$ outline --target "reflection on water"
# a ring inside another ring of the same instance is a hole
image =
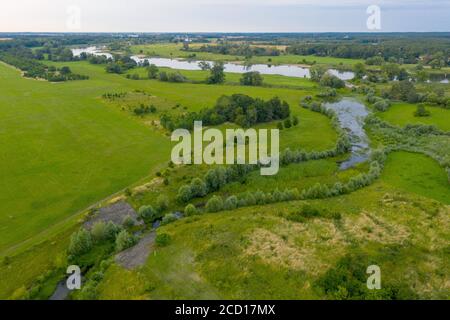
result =
[[[355,100],[345,98],[337,103],[326,103],[324,106],[335,111],[342,128],[348,131],[352,147],[350,158],[340,164],[340,169],[343,170],[350,168],[357,164],[364,162],[369,159],[370,155],[369,139],[364,129],[364,121],[369,113],[364,104],[362,104]]]

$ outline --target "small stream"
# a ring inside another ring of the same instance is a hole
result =
[[[364,120],[369,114],[369,112],[364,104],[350,98],[345,98],[340,101],[333,103],[326,103],[324,106],[335,111],[342,128],[348,132],[352,146],[351,149],[351,154],[350,158],[340,163],[340,169],[345,170],[354,166],[357,164],[365,162],[370,158],[371,150],[369,146],[370,141],[364,129]]]

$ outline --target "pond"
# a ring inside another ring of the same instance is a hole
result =
[[[350,158],[340,163],[340,169],[345,170],[358,164],[367,161],[371,155],[371,151],[369,145],[370,141],[364,129],[364,122],[369,113],[365,105],[353,99],[345,98],[340,101],[335,103],[326,103],[324,106],[335,111],[341,127],[349,133],[351,145],[351,154]]]

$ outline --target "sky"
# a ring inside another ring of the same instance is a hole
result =
[[[450,31],[450,0],[2,0],[0,7],[0,32],[375,32],[407,32]]]

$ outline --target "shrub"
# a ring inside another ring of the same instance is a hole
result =
[[[238,206],[238,200],[236,196],[229,196],[231,197],[227,198],[224,204],[224,209],[227,210],[233,210],[237,208]]]
[[[423,104],[419,104],[414,114],[415,117],[427,117],[431,115],[431,113],[427,110]]]
[[[206,184],[203,180],[199,178],[195,178],[191,183],[190,188],[191,196],[192,198],[199,197],[204,197],[207,193],[207,188]]]
[[[154,220],[158,218],[158,216],[157,212],[152,206],[148,205],[149,206],[142,206],[138,211],[138,215],[144,222],[149,223],[153,222]]]
[[[163,233],[164,234],[158,234],[155,240],[155,243],[160,247],[164,247],[168,245],[171,241],[171,236]]]
[[[127,230],[123,230],[117,235],[116,240],[116,252],[120,252],[127,249],[131,247],[136,243],[136,239],[133,235],[129,234]]]
[[[169,200],[167,196],[165,195],[159,195],[157,199],[157,207],[159,211],[163,211],[167,209],[168,209],[169,205]]]
[[[97,242],[100,242],[106,240],[108,237],[107,230],[107,226],[105,222],[101,221],[100,222],[96,222],[93,226],[91,230],[91,235],[93,240]]]
[[[184,185],[180,187],[180,188],[177,195],[177,201],[181,202],[179,203],[184,203],[192,199],[193,198],[192,196],[191,187],[188,185]]]
[[[128,215],[123,218],[123,220],[122,225],[126,228],[131,228],[135,226],[135,222],[133,218],[129,215]]]
[[[76,257],[86,253],[90,251],[92,247],[92,240],[91,235],[86,229],[82,228],[77,232],[72,235],[68,251],[70,255]]]
[[[224,206],[222,198],[217,196],[213,196],[207,203],[206,206],[206,211],[212,213],[222,211]]]
[[[196,208],[193,204],[188,204],[185,208],[184,212],[186,216],[189,216],[196,215],[198,212]]]
[[[320,85],[324,86],[338,89],[346,87],[345,86],[345,82],[337,77],[328,73],[325,73],[322,77],[320,81]]]
[[[263,79],[260,73],[258,72],[248,72],[243,74],[241,79],[240,80],[241,85],[250,86],[261,86],[263,83]]]
[[[386,100],[380,100],[375,103],[374,103],[373,107],[378,111],[382,112],[387,111],[390,106],[389,102]]]
[[[173,222],[177,221],[178,219],[176,215],[172,213],[168,213],[170,214],[165,215],[162,220],[161,223],[161,225],[166,225]]]

